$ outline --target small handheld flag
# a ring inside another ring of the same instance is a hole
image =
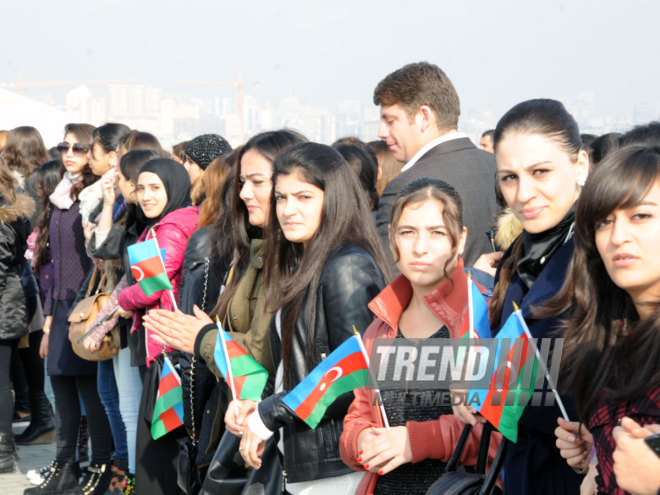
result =
[[[268,371],[261,365],[228,334],[217,319],[218,336],[214,351],[214,359],[218,369],[227,382],[235,398],[252,400],[256,401],[260,400],[268,378]]]
[[[470,271],[468,273],[468,318],[469,328],[462,334],[462,338],[491,338],[490,324],[489,319],[488,306],[486,300],[472,279]]]
[[[159,383],[158,389],[151,426],[152,439],[156,440],[164,435],[182,425],[183,425],[183,402],[181,380],[168,357],[165,357]]]
[[[368,374],[368,365],[357,337],[353,335],[338,347],[315,368],[290,392],[283,399],[284,404],[288,407],[307,424],[313,430],[320,422],[326,410],[340,395],[366,385]]]
[[[143,291],[148,297],[159,290],[171,290],[172,286],[168,277],[165,269],[162,255],[157,243],[157,240],[152,238],[148,240],[131,245],[127,247],[131,271],[133,275]]]

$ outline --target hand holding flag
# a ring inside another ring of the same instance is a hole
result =
[[[366,385],[368,376],[368,362],[360,344],[359,336],[354,335],[341,344],[315,368],[290,392],[282,399],[285,405],[313,429],[319,424],[327,409],[340,395]]]

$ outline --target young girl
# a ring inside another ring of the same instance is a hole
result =
[[[142,315],[149,309],[159,307],[173,309],[181,276],[184,252],[189,237],[197,226],[198,208],[190,204],[190,181],[187,173],[176,161],[164,158],[157,158],[149,161],[141,167],[137,182],[137,197],[139,212],[147,226],[140,236],[139,241],[156,238],[160,249],[165,251],[165,270],[173,288],[171,292],[167,290],[158,291],[147,297],[138,284],[134,283],[121,291],[118,300],[123,316],[133,313],[134,324],[131,332],[138,333],[144,346],[145,364],[140,370],[144,384],[137,429],[135,488],[137,493],[177,493],[175,460],[178,454],[178,445],[173,435],[165,436],[155,441],[151,438],[150,425],[145,416],[145,408],[154,406],[150,401],[152,390],[148,384],[153,383],[157,367],[148,367],[161,353],[162,345],[151,338],[151,333],[142,327]]]
[[[262,464],[258,456],[273,431],[283,428],[283,462],[289,493],[313,494],[335,489],[337,493],[353,493],[360,479],[340,460],[338,448],[342,420],[353,397],[351,393],[341,396],[328,411],[316,429],[312,430],[283,405],[282,398],[295,386],[323,359],[353,334],[353,326],[363,331],[374,317],[366,305],[384,286],[385,261],[363,191],[348,165],[338,152],[327,146],[314,143],[304,143],[292,147],[279,154],[274,163],[274,186],[268,242],[267,282],[279,279],[281,283],[268,285],[270,298],[280,295],[273,339],[277,344],[272,353],[278,366],[275,394],[262,401],[250,417],[241,442],[241,452],[247,462],[257,468]]]
[[[376,338],[459,338],[468,307],[467,279],[461,257],[467,234],[462,221],[462,200],[450,185],[436,179],[422,178],[409,183],[400,193],[394,204],[390,230],[390,245],[401,275],[368,304],[377,317],[367,330],[365,337],[365,348],[369,354]],[[396,493],[404,485],[408,494],[425,493],[442,471],[443,465],[450,457],[463,427],[462,423],[453,417],[451,407],[444,407],[431,399],[426,407],[415,401],[413,393],[402,390],[387,390],[382,393],[384,407],[392,429],[385,430],[371,392],[364,387],[355,391],[355,398],[346,416],[340,446],[341,458],[355,470],[368,470],[370,475],[365,477],[357,493]],[[475,465],[481,429],[480,425],[472,431],[463,463]],[[493,456],[499,442],[491,442],[490,449]]]
[[[552,100],[529,100],[515,106],[500,119],[495,130],[495,156],[497,167],[497,183],[507,204],[522,224],[524,231],[507,251],[499,265],[491,307],[491,324],[496,334],[514,309],[513,302],[520,307],[533,338],[557,337],[564,314],[539,317],[532,311],[554,296],[563,283],[573,250],[574,205],[588,172],[588,155],[581,147],[581,140],[577,124],[560,102]],[[518,425],[518,443],[508,443],[504,465],[505,491],[509,494],[578,494],[581,477],[566,465],[555,445],[554,432],[557,416],[561,415],[558,405],[548,406],[526,406]],[[567,397],[562,397],[570,417],[577,417],[572,401]],[[460,415],[460,419],[473,423],[477,420],[470,415]]]
[[[617,485],[613,464],[613,454],[616,446],[613,430],[627,416],[642,426],[660,423],[660,371],[658,365],[660,353],[660,262],[656,253],[660,242],[660,148],[634,144],[613,153],[600,163],[587,182],[577,206],[575,249],[568,282],[556,302],[560,309],[573,308],[565,335],[564,362],[570,363],[570,379],[575,395],[581,424],[559,420],[557,445],[571,466],[586,470],[592,445],[595,449],[595,461],[584,484],[592,483],[594,475],[597,493],[622,494],[626,491]],[[649,493],[655,493],[659,487],[655,485]]]

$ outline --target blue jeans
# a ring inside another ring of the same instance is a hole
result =
[[[142,383],[139,372],[139,367],[131,367],[131,353],[129,348],[123,348],[113,359],[113,363],[117,385],[120,392],[119,408],[124,422],[128,447],[129,472],[135,475],[136,461],[136,443],[138,415],[140,400],[142,393]]]
[[[120,411],[119,402],[119,394],[114,371],[112,360],[98,361],[98,366],[97,383],[99,396],[106,411],[112,434],[115,450],[113,455],[114,459],[126,463],[128,462],[128,450],[126,430]]]

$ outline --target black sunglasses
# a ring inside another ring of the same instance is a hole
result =
[[[72,153],[77,156],[82,156],[88,152],[89,148],[77,143],[70,145],[65,142],[61,142],[63,143],[58,144],[56,148],[62,154],[66,154],[71,148]]]

